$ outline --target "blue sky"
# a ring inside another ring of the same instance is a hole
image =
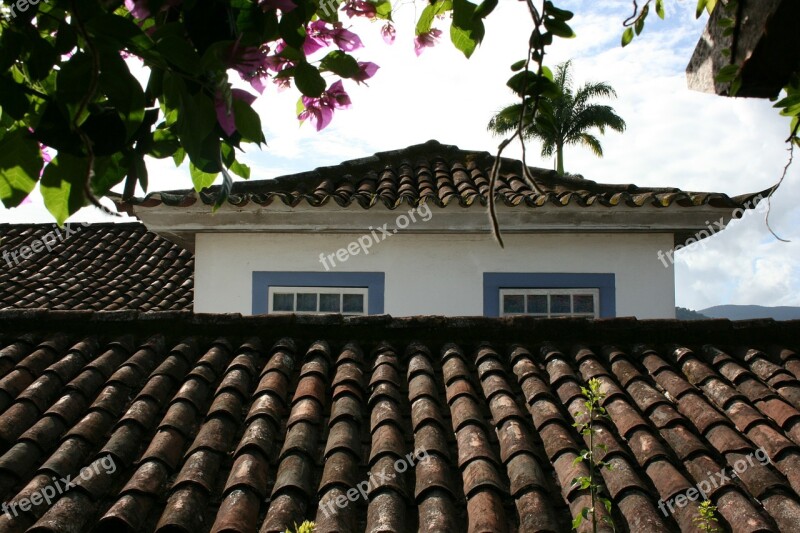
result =
[[[623,50],[619,44],[623,20],[630,14],[631,2],[624,0],[598,2],[561,0],[557,4],[574,10],[577,39],[556,41],[545,61],[549,66],[573,58],[575,81],[608,81],[620,96],[612,104],[629,126],[624,134],[610,132],[601,139],[606,157],[599,159],[581,147],[570,147],[565,154],[566,170],[596,181],[717,191],[733,195],[766,189],[778,179],[788,156],[783,140],[788,135],[788,121],[779,116],[768,101],[723,98],[687,90],[684,71],[706,19],[694,20],[694,1],[668,2],[667,22],[651,16],[643,35]],[[252,179],[265,179],[435,139],[467,149],[494,150],[498,143],[484,128],[493,112],[512,99],[504,81],[510,76],[509,65],[524,57],[530,26],[524,3],[504,0],[488,20],[486,41],[468,61],[446,42],[416,58],[412,45],[415,7],[406,3],[396,14],[398,37],[393,47],[385,45],[379,35],[380,25],[361,21],[354,27],[367,46],[357,53],[359,59],[376,62],[382,67],[366,88],[345,84],[354,102],[351,109],[339,112],[327,129],[318,134],[309,123],[300,128],[294,115],[297,92],[289,90],[279,93],[270,87],[256,103],[269,145],[262,150],[252,149],[242,158],[253,167]],[[794,200],[800,198],[800,161],[796,161],[774,201],[770,221],[777,233],[792,243],[778,242],[766,229],[763,213],[752,213],[719,234],[676,254],[677,305],[698,309],[720,304],[800,305],[800,208]],[[191,184],[186,168],[176,169],[168,162],[157,161],[150,165],[150,190],[189,188]],[[33,204],[12,210],[0,209],[0,222],[50,222],[37,194]],[[552,168],[553,161],[540,159],[538,146],[531,142],[529,164]],[[74,220],[102,220],[104,215],[88,208],[75,215]],[[447,22],[437,22],[447,35]],[[508,155],[520,156],[517,148]]]

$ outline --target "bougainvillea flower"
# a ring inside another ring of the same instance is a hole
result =
[[[322,20],[318,20],[308,24],[306,39],[303,46],[303,51],[307,56],[332,42],[343,51],[350,52],[362,47],[363,44],[358,35],[347,29],[343,28],[341,23],[331,24]]]
[[[270,65],[267,54],[270,48],[266,45],[259,47],[252,46],[244,47],[240,47],[237,42],[230,49],[226,62],[226,66],[237,71],[242,79],[250,83],[253,88],[261,94],[265,88],[260,78],[265,76]]]
[[[290,12],[296,8],[297,6],[293,0],[260,0],[259,5],[263,10],[270,9],[279,9],[283,12],[286,13]]]
[[[359,83],[361,83],[374,76],[377,71],[380,67],[376,64],[371,62],[358,62],[359,68],[360,69],[358,74],[352,77],[353,80]]]
[[[425,47],[432,47],[436,45],[442,33],[439,29],[433,28],[427,32],[419,34],[415,39],[414,46],[416,55],[419,56],[423,52]]]
[[[388,21],[381,29],[381,34],[385,42],[390,45],[394,43],[396,36],[396,30],[394,26]]]
[[[376,17],[377,13],[375,5],[365,0],[347,0],[344,7],[345,12],[348,17],[364,16],[371,19]]]
[[[315,125],[317,131],[321,131],[330,123],[335,109],[343,109],[349,107],[351,103],[350,97],[344,90],[341,79],[334,84],[318,98],[302,97],[302,102],[305,109],[298,115],[298,119],[302,122],[308,119]]]
[[[228,107],[228,103],[219,91],[215,94],[215,108],[217,119],[224,132],[230,137],[236,130],[234,113],[232,107],[233,100],[239,100],[251,105],[257,97],[241,89],[232,89],[231,92],[232,97],[231,102],[231,108]]]

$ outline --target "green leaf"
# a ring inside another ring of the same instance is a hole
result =
[[[166,72],[164,79],[164,93],[167,109],[178,108],[178,118],[174,127],[183,147],[193,163],[208,172],[214,170],[218,171],[218,147],[214,146],[220,142],[213,132],[217,121],[213,100],[203,92],[199,92],[193,95],[189,93],[185,83],[181,77]]]
[[[517,72],[523,69],[527,62],[528,61],[524,59],[514,63],[510,66],[512,71]]]
[[[576,530],[578,529],[581,524],[583,520],[583,518],[582,514],[579,514],[573,519],[572,524],[572,528]]]
[[[730,84],[728,92],[730,96],[736,96],[741,88],[742,82],[742,78],[738,76]]]
[[[497,6],[499,2],[498,0],[485,0],[481,2],[475,10],[473,16],[482,19],[487,17]]]
[[[453,9],[453,4],[452,0],[437,0],[435,4],[429,4],[422,12],[416,26],[415,31],[416,35],[429,32],[430,30],[435,16],[442,14]]]
[[[321,96],[326,87],[326,83],[317,68],[307,62],[304,61],[297,64],[295,70],[295,84],[302,94],[308,97],[317,98]]]
[[[545,18],[544,23],[545,28],[551,33],[556,36],[564,38],[574,38],[576,34],[567,23],[559,19],[549,18]]]
[[[49,75],[53,67],[59,59],[59,55],[54,46],[45,39],[37,36],[29,40],[28,46],[30,51],[28,59],[25,64],[31,79],[37,81],[44,79]]]
[[[197,168],[191,161],[189,166],[191,178],[196,192],[200,192],[204,189],[211,186],[216,179],[218,173],[207,173]]]
[[[360,72],[360,68],[355,58],[340,50],[333,50],[326,55],[322,60],[320,65],[321,69],[333,72],[343,78],[351,78]]]
[[[16,120],[22,119],[29,108],[29,101],[24,92],[23,86],[15,82],[8,77],[0,74],[0,106],[2,110]]]
[[[45,166],[40,186],[40,190],[43,197],[45,205],[50,213],[54,216],[59,225],[63,224],[69,217],[85,205],[85,198],[83,190],[83,183],[88,167],[88,160],[82,157],[77,157],[64,153],[59,153],[57,157]]]
[[[626,28],[622,35],[621,43],[622,47],[624,47],[628,45],[632,41],[634,36],[634,32],[632,28],[628,27],[629,28]]]
[[[126,62],[121,58],[115,50],[103,49],[101,55],[101,70],[99,78],[99,84],[101,89],[106,95],[110,104],[114,106],[125,124],[129,139],[133,136],[144,119],[145,111],[145,104],[144,91],[139,83],[130,72]]]
[[[251,170],[249,166],[238,161],[234,161],[228,168],[235,174],[244,179],[250,179]]]
[[[663,20],[665,17],[664,0],[656,0],[655,5],[655,9],[658,16]]]
[[[719,83],[726,83],[732,81],[738,75],[739,71],[739,65],[731,64],[721,68],[718,72],[714,80]]]
[[[119,183],[125,178],[128,168],[127,162],[123,161],[123,157],[120,153],[115,156],[96,158],[94,165],[94,174],[91,184],[91,188],[95,196],[104,196],[113,187]],[[145,184],[147,179],[145,174]]]
[[[156,40],[156,48],[168,61],[181,70],[190,74],[194,74],[200,69],[201,63],[201,58],[189,41],[184,36],[171,33],[167,33]]]
[[[472,17],[477,6],[467,0],[453,0],[453,20],[450,32],[451,40],[457,49],[461,51],[468,58],[473,54],[478,45],[483,39],[485,32],[483,21],[479,18]]]
[[[92,61],[88,55],[82,51],[72,56],[67,62],[62,64],[57,76],[56,83],[56,99],[69,113],[68,119],[70,123],[75,121],[74,115],[77,111],[80,103],[85,96],[87,79],[90,79],[92,70]],[[84,116],[78,118],[78,125],[88,116],[88,112],[84,109]]]
[[[302,49],[306,36],[305,25],[306,20],[302,20],[301,9],[295,9],[288,13],[283,13],[279,21],[278,26],[279,35],[284,39],[288,45],[298,49]]]
[[[149,61],[161,62],[161,54],[156,50],[154,41],[135,23],[131,19],[115,14],[108,13],[90,18],[85,25],[90,35],[96,37],[101,41],[117,43],[121,47],[138,56]]]
[[[556,8],[552,2],[548,0],[544,3],[545,9],[545,13],[559,20],[563,21],[567,21],[572,19],[574,15],[571,11]]]
[[[252,142],[259,144],[266,142],[263,132],[260,117],[246,101],[234,99],[233,103],[234,121],[237,130],[241,135],[243,139]]]
[[[699,18],[702,14],[703,10],[705,9],[709,15],[712,13],[716,5],[716,0],[698,0],[696,11],[696,18]]]
[[[391,20],[392,8],[392,3],[388,0],[372,0],[371,3],[375,6],[376,12],[377,17],[381,19],[387,20]]]
[[[634,24],[635,33],[636,35],[640,35],[644,28],[645,23],[645,19],[644,15],[641,15],[636,21],[635,26]]]
[[[0,199],[7,208],[16,207],[23,201],[34,188],[43,164],[42,157],[38,142],[30,136],[26,129],[22,128],[6,133],[0,140]]]

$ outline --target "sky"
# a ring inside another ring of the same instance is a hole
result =
[[[601,139],[605,157],[597,158],[587,149],[573,145],[565,151],[565,170],[601,183],[634,183],[640,186],[665,186],[735,195],[764,190],[777,182],[789,157],[784,142],[790,127],[767,100],[725,98],[688,90],[684,71],[707,19],[694,20],[694,2],[683,0],[667,2],[667,21],[650,16],[644,32],[625,48],[620,47],[623,20],[631,13],[629,0],[559,0],[556,4],[577,13],[571,23],[578,36],[571,40],[556,39],[544,62],[551,67],[572,58],[575,84],[603,80],[615,88],[619,97],[610,103],[628,124],[625,133],[609,131]],[[524,57],[532,24],[523,2],[504,0],[488,19],[485,41],[469,60],[446,41],[416,57],[413,48],[413,25],[419,12],[409,3],[396,10],[397,41],[390,47],[380,37],[381,24],[355,20],[352,26],[366,46],[354,53],[359,60],[375,62],[382,67],[366,87],[344,81],[354,105],[337,113],[329,127],[318,133],[311,124],[299,125],[294,113],[298,95],[294,89],[279,92],[271,86],[254,105],[261,117],[268,145],[260,150],[252,147],[239,158],[252,167],[251,179],[266,179],[433,140],[465,149],[495,151],[500,140],[487,132],[486,125],[494,112],[514,98],[504,83],[511,74],[509,65]],[[800,206],[791,200],[800,198],[800,154],[772,201],[769,224],[786,243],[773,238],[766,226],[764,209],[749,213],[721,232],[675,254],[676,304],[696,310],[723,304],[800,305]],[[170,160],[149,162],[150,191],[192,187],[187,167],[175,168]],[[9,210],[0,206],[0,222],[52,222],[36,190],[32,204]],[[552,169],[553,160],[540,158],[538,145],[529,142],[528,164]],[[111,219],[94,208],[84,208],[69,221],[95,221]],[[448,36],[448,21],[435,22]],[[504,155],[520,157],[516,146]]]

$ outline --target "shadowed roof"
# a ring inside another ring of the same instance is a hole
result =
[[[140,223],[96,223],[84,225],[72,223],[61,229],[54,224],[0,224],[0,308],[45,308],[59,310],[86,310],[109,311],[125,309],[148,311],[190,310],[193,303],[193,255],[183,248],[150,232]]]
[[[461,532],[569,531],[571,520],[589,505],[589,492],[576,486],[573,478],[588,474],[584,463],[574,463],[587,444],[572,426],[583,403],[580,387],[593,377],[600,380],[609,419],[598,422],[596,442],[606,447],[602,458],[613,466],[601,474],[614,503],[612,512],[619,531],[694,531],[699,502],[677,500],[698,485],[718,508],[719,526],[737,531],[795,531],[800,518],[800,359],[796,352],[800,321],[704,322],[558,319],[554,320],[414,317],[249,317],[179,313],[0,311],[0,499],[19,503],[68,475],[77,486],[17,512],[0,514],[0,531],[145,531],[280,532],[306,519],[317,521],[317,532]]]

